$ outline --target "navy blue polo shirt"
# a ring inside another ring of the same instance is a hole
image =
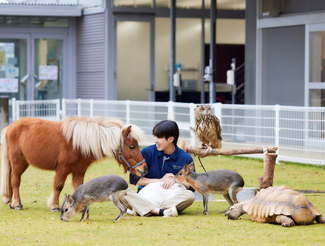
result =
[[[169,173],[173,173],[175,175],[182,169],[185,164],[190,164],[193,160],[190,154],[187,153],[178,147],[176,145],[176,148],[172,155],[167,155],[157,149],[155,144],[146,147],[142,149],[141,153],[146,161],[148,168],[148,173],[143,177],[150,178],[158,178],[156,179],[162,178],[165,174]],[[130,184],[136,185],[140,178],[136,176],[130,174]],[[139,191],[144,187],[139,185],[138,190]]]

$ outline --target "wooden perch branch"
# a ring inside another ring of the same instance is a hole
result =
[[[259,183],[260,189],[263,189],[268,188],[268,187],[273,185],[274,171],[277,154],[273,153],[266,153],[264,160],[264,173],[262,177],[257,178]]]
[[[210,148],[206,149],[202,149],[198,147],[187,147],[185,152],[192,154],[197,155],[202,158],[203,157],[210,156],[210,155],[214,156],[221,155],[231,155],[250,154],[256,154],[263,153],[264,149],[263,147],[242,148],[230,149],[214,149]],[[277,149],[277,147],[267,147],[267,153],[276,153]]]
[[[264,166],[264,173],[262,177],[257,178],[259,185],[259,189],[263,189],[273,185],[274,171],[277,156],[276,152],[278,148],[276,147],[257,147],[247,148],[225,149],[213,149],[211,148],[203,149],[199,147],[188,147],[184,150],[188,153],[196,155],[202,158],[207,156],[228,155],[252,154],[263,154],[265,151]],[[185,146],[185,142],[181,144],[184,149]]]

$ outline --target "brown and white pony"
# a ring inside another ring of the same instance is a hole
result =
[[[107,157],[114,157],[124,168],[124,172],[129,171],[133,174],[141,177],[147,173],[147,165],[140,151],[138,144],[138,140],[142,135],[142,131],[137,127],[133,125],[127,125],[121,120],[110,118],[103,118],[99,117],[95,118],[69,117],[59,122],[27,117],[16,121],[5,128],[2,132],[2,145],[1,150],[2,154],[1,169],[1,192],[3,197],[4,203],[10,203],[10,207],[16,209],[22,209],[22,205],[19,192],[19,188],[21,181],[21,176],[28,167],[30,165],[46,170],[56,170],[52,193],[47,203],[48,207],[53,211],[59,211],[59,196],[68,175],[72,173],[72,183],[75,190],[83,182],[85,173],[90,164],[97,160]]]

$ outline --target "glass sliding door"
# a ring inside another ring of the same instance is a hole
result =
[[[0,96],[5,96],[19,100],[37,100],[58,99],[62,99],[63,71],[63,39],[40,38],[25,34],[26,38],[0,38]]]
[[[34,41],[34,89],[35,87],[34,98],[36,100],[61,99],[62,97],[63,59],[63,39],[45,39],[35,38]]]
[[[5,96],[10,98],[15,98],[18,100],[25,100],[27,96],[27,88],[29,85],[29,74],[27,66],[28,55],[27,52],[27,39],[4,39],[0,38],[0,96]]]

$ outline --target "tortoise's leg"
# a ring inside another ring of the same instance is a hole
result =
[[[317,215],[315,219],[316,221],[316,222],[321,224],[325,224],[325,217],[320,215],[318,217]]]
[[[290,218],[286,216],[282,215],[278,215],[280,216],[276,216],[275,221],[276,223],[280,224],[285,227],[290,227],[295,225],[294,221]]]

